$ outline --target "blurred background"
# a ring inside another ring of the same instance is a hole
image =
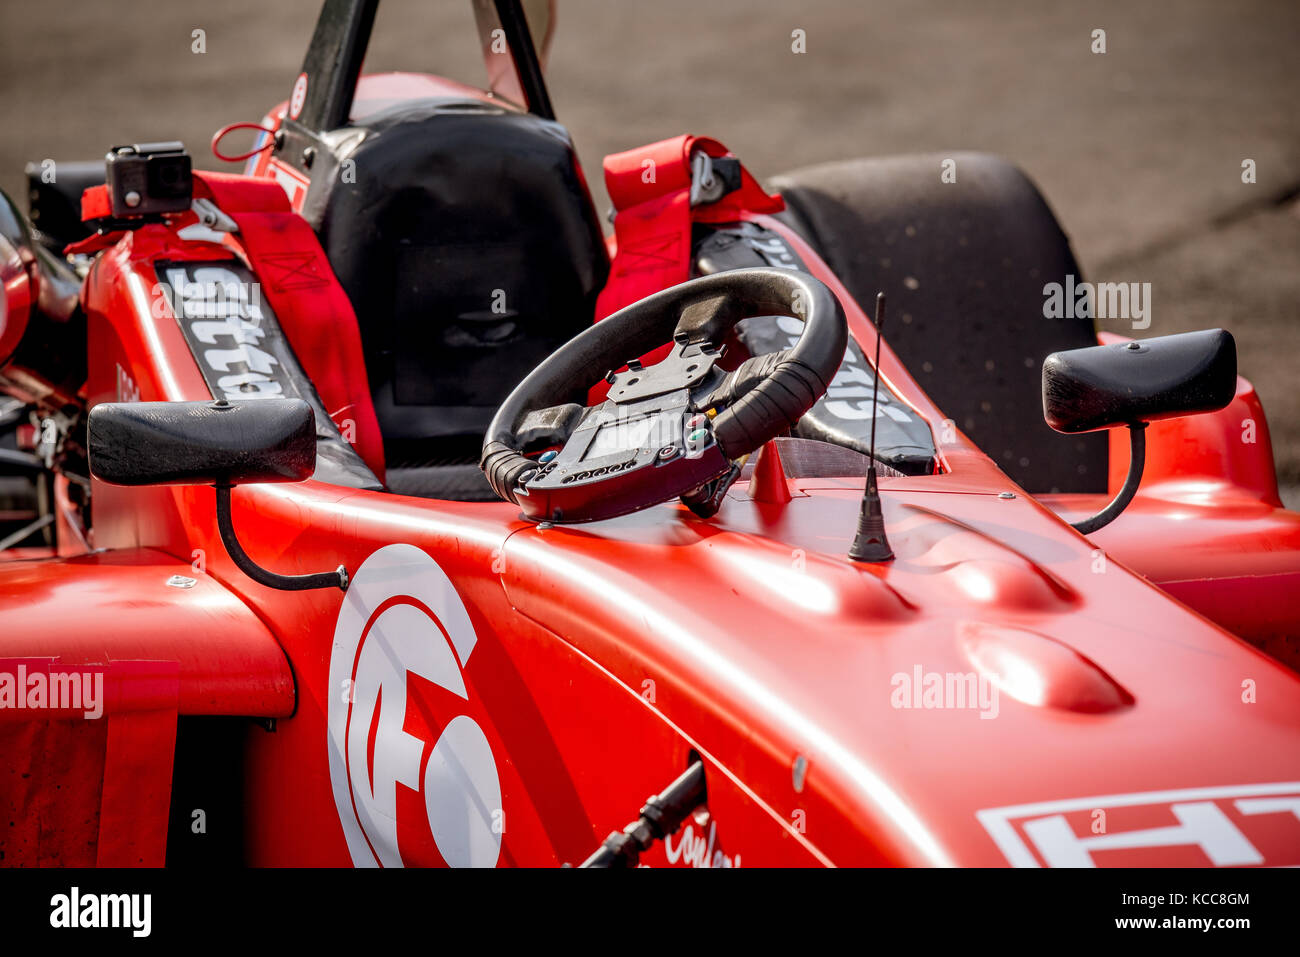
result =
[[[728,2],[561,0],[547,78],[558,117],[572,132],[602,212],[608,205],[599,171],[602,156],[687,131],[722,139],[760,178],[808,164],[862,155],[967,149],[1002,153],[1028,171],[1057,213],[1090,281],[1151,282],[1151,325],[1140,338],[1221,325],[1238,339],[1240,372],[1255,383],[1267,411],[1285,501],[1300,509],[1300,73],[1300,4],[1290,0],[1184,0],[1136,4],[1128,0],[1010,2],[1006,0],[732,0]],[[320,0],[45,0],[0,0],[0,187],[22,201],[26,161],[96,159],[115,144],[181,138],[201,168],[237,170],[212,158],[207,141],[226,122],[255,121],[290,92],[319,11]],[[480,86],[486,83],[469,0],[383,0],[365,69],[435,72]],[[1242,162],[1255,160],[1256,183],[1242,183]],[[1091,52],[1096,29],[1105,30],[1106,53]],[[806,53],[792,52],[794,30],[804,30]],[[205,53],[193,52],[195,29],[204,30]],[[1102,325],[1132,334],[1124,321]]]

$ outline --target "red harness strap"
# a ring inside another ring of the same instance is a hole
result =
[[[369,388],[358,325],[349,299],[342,289],[312,228],[292,210],[283,189],[273,180],[231,174],[194,171],[194,197],[211,200],[238,225],[238,239],[296,355],[337,427],[380,480],[385,476],[382,439]],[[109,203],[106,185],[85,190],[82,201],[83,220],[108,215]]]
[[[692,153],[700,149],[712,158],[732,156],[720,142],[707,138],[684,135],[606,157],[603,163],[606,186],[617,213],[615,220],[615,249],[608,282],[598,298],[596,312],[597,321],[645,297],[690,278],[691,230],[693,222],[727,222],[741,219],[744,213],[776,213],[785,208],[780,196],[765,193],[750,173],[741,166],[741,187],[716,202],[692,209],[689,204]],[[606,397],[609,383],[601,381],[589,390],[589,403],[596,404]],[[669,344],[642,357],[643,364],[654,364],[669,353]]]
[[[743,213],[775,213],[785,208],[781,197],[765,193],[750,173],[742,167],[740,188],[714,203],[690,209],[691,155],[698,149],[715,158],[731,155],[724,145],[713,139],[684,135],[606,157],[603,163],[606,186],[617,213],[614,223],[616,247],[609,279],[597,302],[598,320],[646,296],[689,279],[690,268],[691,226],[693,222],[724,222],[738,220]]]

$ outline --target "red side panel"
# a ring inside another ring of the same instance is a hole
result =
[[[140,661],[123,663],[109,689],[118,699],[108,722],[97,846],[96,866],[155,866],[165,861],[168,813],[170,804],[179,681],[175,662]],[[154,822],[154,829],[147,830],[137,826],[140,821]]]
[[[178,677],[177,710],[182,714],[285,716],[294,710],[294,685],[289,666],[276,639],[249,608],[214,579],[195,572],[191,565],[151,550],[107,551],[68,560],[17,562],[0,565],[0,610],[4,613],[5,631],[0,637],[0,661],[29,656],[54,657],[66,665],[148,661],[173,663]],[[158,707],[157,690],[147,682],[122,688],[123,699],[140,701],[146,692],[152,696],[149,707]],[[173,575],[195,580],[190,588],[167,585]]]
[[[1149,488],[1172,482],[1187,485],[1211,483],[1229,486],[1239,494],[1275,507],[1281,507],[1274,466],[1269,429],[1262,405],[1251,383],[1238,376],[1235,398],[1227,407],[1217,412],[1156,421],[1148,424],[1143,486]],[[1129,463],[1127,430],[1113,429],[1110,433],[1109,487],[1113,495],[1123,485]]]
[[[293,676],[278,642],[248,607],[214,580],[157,551],[102,552],[69,560],[15,562],[0,566],[0,605],[6,627],[0,638],[0,861],[7,865],[158,866],[165,860],[177,713],[282,717],[294,712]]]
[[[2,866],[95,866],[100,817],[99,804],[103,778],[108,721],[88,721],[72,718],[57,720],[0,721],[0,853]]]

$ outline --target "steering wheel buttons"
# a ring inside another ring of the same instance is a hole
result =
[[[705,428],[697,428],[688,435],[687,440],[691,445],[698,445],[704,443],[707,439],[709,435],[709,431]]]
[[[693,431],[704,427],[708,421],[708,417],[703,414],[695,414],[689,418],[685,424],[686,429]]]
[[[545,465],[550,463],[559,455],[557,450],[552,449],[545,452],[538,459],[539,463]]]
[[[660,449],[657,456],[660,461],[667,461],[676,457],[679,451],[679,449],[675,446],[665,446]]]

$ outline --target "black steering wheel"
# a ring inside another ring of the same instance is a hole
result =
[[[740,469],[736,461],[794,426],[825,392],[843,359],[848,335],[843,309],[827,287],[809,274],[766,268],[732,270],[685,282],[636,302],[587,329],[544,360],[512,392],[498,410],[486,434],[480,464],[495,492],[533,520],[572,523],[611,518],[679,497],[699,515],[712,516]],[[726,335],[744,318],[781,314],[802,319],[806,328],[793,348],[747,359],[730,373],[717,367]],[[609,383],[608,397],[596,406],[585,405],[588,387],[604,376]],[[667,357],[644,367],[635,359],[671,342]],[[545,449],[538,459],[524,455]]]

